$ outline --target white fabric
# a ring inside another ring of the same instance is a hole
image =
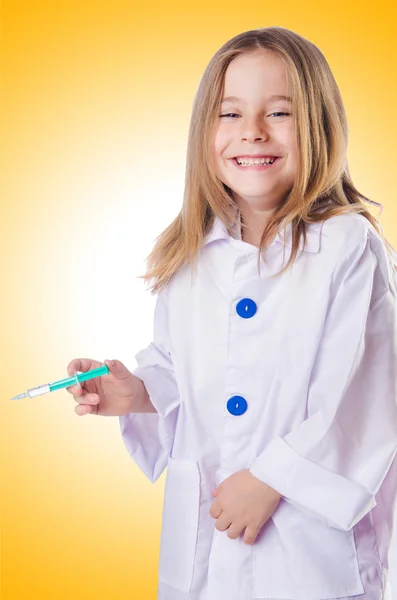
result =
[[[381,239],[367,220],[359,215],[343,215],[309,226],[306,247],[291,270],[272,279],[286,261],[291,243],[291,230],[277,236],[261,257],[261,274],[257,271],[258,249],[241,240],[239,221],[230,232],[218,218],[202,246],[197,279],[192,281],[188,267],[181,269],[157,299],[153,342],[136,356],[139,367],[133,373],[143,380],[158,414],[131,414],[120,418],[121,435],[131,456],[153,482],[168,465],[164,503],[159,572],[159,600],[316,600],[357,597],[363,600],[391,600],[388,578],[388,553],[394,525],[394,510],[397,487],[397,374],[396,277]],[[283,494],[279,505],[252,546],[227,538],[227,532],[218,532],[211,516],[212,490],[231,474],[245,468]],[[243,395],[249,406],[240,417],[229,413],[226,406],[229,397]],[[250,318],[242,318],[236,311],[237,302],[248,297],[257,303],[257,312]]]

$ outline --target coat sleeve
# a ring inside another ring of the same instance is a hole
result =
[[[153,413],[132,413],[119,417],[122,438],[131,457],[152,482],[156,481],[162,473],[167,465],[172,448],[178,417],[180,400],[169,348],[168,327],[167,287],[158,294],[154,314],[154,323],[153,342],[146,348],[137,353],[135,357],[139,366],[132,373],[143,381],[151,401],[157,412]]]
[[[321,519],[330,527],[349,530],[376,505],[375,497],[396,455],[397,443],[397,369],[396,276],[381,239],[367,232],[366,238],[351,251],[346,250],[344,259],[333,274],[331,299],[322,336],[312,370],[307,397],[307,419],[286,435],[274,437],[250,466],[252,474],[278,491],[285,500]]]

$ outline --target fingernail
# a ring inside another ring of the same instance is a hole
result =
[[[115,363],[116,364],[114,359],[113,361],[112,359],[111,363],[113,367],[115,367]]]

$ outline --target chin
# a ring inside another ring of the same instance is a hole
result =
[[[233,190],[234,194],[236,194],[240,197],[248,202],[253,203],[257,201],[259,202],[261,198],[265,196],[274,195],[275,194],[275,190],[271,188],[251,188],[239,189],[235,187],[229,186]]]

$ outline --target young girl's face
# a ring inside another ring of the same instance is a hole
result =
[[[240,56],[233,60],[228,67],[225,76],[224,92],[215,135],[215,162],[217,175],[224,184],[231,188],[235,200],[240,207],[245,204],[255,210],[267,210],[275,208],[285,197],[293,184],[296,171],[297,148],[291,103],[284,99],[272,96],[290,96],[285,65],[276,55],[266,50],[258,50]],[[278,157],[272,166],[240,166],[237,162],[236,157],[256,157]]]

